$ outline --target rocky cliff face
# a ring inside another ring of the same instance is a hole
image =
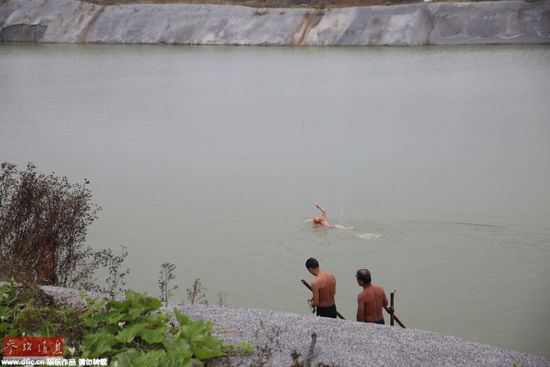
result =
[[[426,3],[409,5],[360,7],[321,10],[305,9],[257,9],[238,6],[177,4],[146,4],[102,6],[76,0],[0,0],[0,41],[11,42],[120,43],[151,43],[217,45],[351,46],[360,45],[403,45],[472,44],[550,43],[550,0],[532,2],[510,1],[463,3]]]

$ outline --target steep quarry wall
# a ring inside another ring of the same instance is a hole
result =
[[[9,42],[118,43],[149,43],[219,45],[353,46],[358,45],[415,45],[472,44],[550,43],[550,0],[530,2],[518,1],[507,1],[464,3],[424,3],[411,5],[359,7],[320,10],[308,9],[257,9],[239,6],[182,4],[146,4],[102,6],[76,0],[0,0],[0,41]]]

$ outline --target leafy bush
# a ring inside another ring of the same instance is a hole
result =
[[[0,167],[0,249],[1,275],[6,279],[12,276],[23,277],[28,281],[46,284],[66,286],[78,277],[77,267],[89,254],[90,250],[84,246],[84,242],[88,225],[94,221],[99,207],[91,203],[91,193],[88,187],[89,182],[85,179],[82,184],[70,184],[66,177],[59,177],[54,174],[46,175],[37,173],[34,165],[28,163],[26,170],[18,170],[14,164],[3,162]]]
[[[65,305],[57,305],[53,298],[36,286],[28,285],[22,285],[18,286],[13,282],[0,286],[0,339],[9,336],[41,336],[45,337],[60,336],[64,338],[66,347],[76,347],[83,341],[85,326],[80,316],[81,311],[77,308]]]
[[[253,349],[250,344],[244,343],[238,346],[232,346],[209,334],[213,324],[200,320],[193,320],[176,310],[173,318],[160,311],[161,300],[131,290],[127,290],[125,299],[108,301],[86,298],[87,307],[83,310],[77,307],[59,307],[37,287],[31,292],[12,283],[0,286],[0,337],[9,336],[64,336],[66,353],[87,358],[108,358],[120,367],[131,366],[202,366],[202,361],[222,356],[231,351],[251,353]]]

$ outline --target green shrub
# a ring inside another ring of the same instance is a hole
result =
[[[119,367],[132,366],[203,366],[202,361],[222,356],[231,351],[250,353],[254,348],[248,343],[232,346],[211,335],[212,323],[200,320],[192,320],[175,309],[174,318],[160,311],[161,300],[131,290],[127,290],[125,299],[108,301],[86,298],[87,307],[83,310],[67,306],[61,307],[43,301],[47,299],[39,288],[34,288],[34,293],[13,283],[0,286],[0,337],[9,336],[62,336],[65,340],[65,353],[86,358],[108,358]]]
[[[36,286],[26,285],[19,285],[13,282],[0,286],[0,339],[9,336],[40,336],[44,337],[59,336],[64,338],[66,346],[76,348],[83,340],[85,331],[85,325],[80,317],[81,311],[76,308],[64,305],[57,305],[53,298]],[[70,349],[66,348],[67,354]]]

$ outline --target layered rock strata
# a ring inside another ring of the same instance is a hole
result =
[[[423,3],[410,5],[358,7],[318,10],[312,9],[258,9],[240,6],[181,4],[144,4],[103,6],[76,0],[0,0],[0,41],[11,42],[93,43],[126,44],[240,45],[307,46],[417,45],[478,44],[550,43],[550,0],[530,2],[518,1],[504,1],[463,3]]]

